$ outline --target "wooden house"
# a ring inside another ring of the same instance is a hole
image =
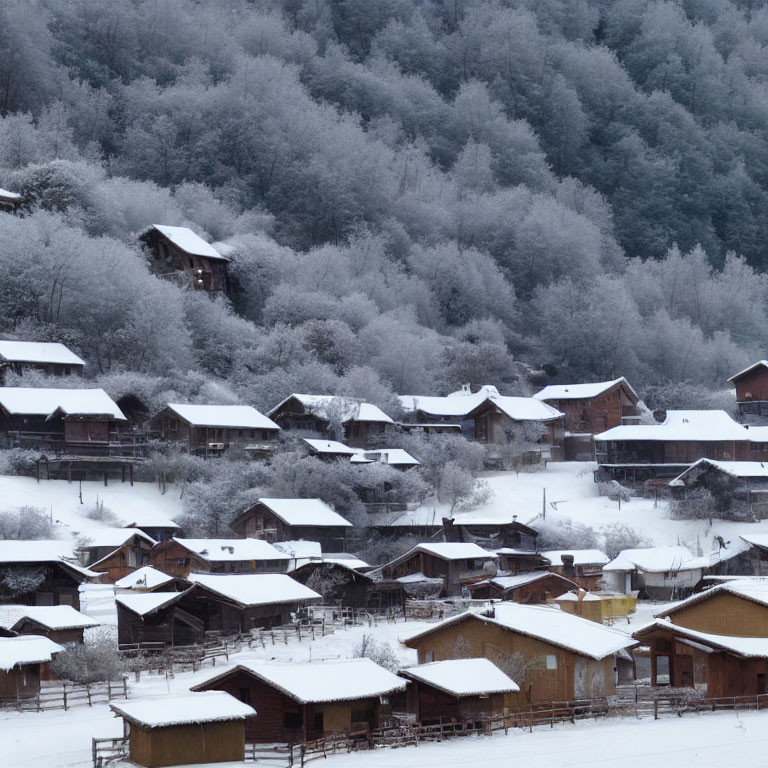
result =
[[[260,715],[247,725],[246,738],[257,742],[295,744],[339,734],[364,737],[381,726],[382,700],[405,689],[406,681],[365,658],[303,663],[241,663],[234,668],[193,687],[192,691],[224,691],[253,706]]]
[[[158,514],[153,511],[148,513],[144,512],[140,512],[131,514],[132,520],[123,527],[128,528],[133,528],[142,531],[150,537],[156,542],[164,541],[176,536],[182,536],[182,529],[177,523],[170,519]]]
[[[118,451],[121,443],[120,432],[127,432],[127,420],[113,400],[101,389],[61,389],[0,387],[0,432],[5,432],[11,444],[54,452],[91,456],[108,456]]]
[[[190,453],[206,457],[219,455],[230,448],[236,447],[249,453],[265,455],[271,452],[280,430],[278,425],[251,406],[239,405],[203,405],[170,403],[153,418],[151,424],[163,440],[179,442],[186,446]]]
[[[712,698],[768,694],[768,638],[760,637],[706,633],[661,620],[656,621],[636,631],[633,637],[649,648],[652,686],[670,686],[678,688],[695,688]]]
[[[147,564],[174,577],[185,579],[193,572],[208,573],[236,573],[285,572],[288,568],[290,557],[263,540],[253,538],[247,539],[194,539],[175,537],[157,544],[151,549],[147,557]]]
[[[485,517],[474,512],[458,514],[450,518],[442,518],[443,536],[446,542],[475,542],[488,549],[498,550],[505,549],[511,555],[517,551],[525,551],[531,555],[535,554],[538,531],[518,521],[516,515]],[[532,570],[531,567],[523,570]]]
[[[471,543],[422,543],[381,567],[381,575],[386,579],[416,581],[420,579],[429,580],[442,580],[443,584],[441,593],[448,596],[461,594],[462,588],[472,583],[495,576],[497,569],[497,555]]]
[[[469,585],[470,594],[473,599],[494,599],[529,604],[545,603],[577,587],[574,582],[557,574],[546,571],[537,571],[529,573],[523,573],[507,576],[498,576]]]
[[[582,589],[567,592],[555,598],[554,602],[564,611],[599,623],[612,621],[617,618],[624,618],[635,612],[637,601],[635,595],[600,591],[596,592],[588,592]]]
[[[99,575],[66,559],[62,556],[66,549],[64,542],[40,540],[34,541],[0,540],[0,604],[21,604],[35,606],[67,605],[80,610],[79,585],[97,579]],[[14,580],[15,574],[27,580],[27,587],[14,589],[9,586]]]
[[[448,722],[466,722],[505,714],[507,709],[517,707],[520,689],[513,680],[491,661],[485,658],[462,658],[437,661],[403,669],[398,673],[410,681],[407,693],[408,713],[415,716],[416,720],[424,725]]]
[[[305,438],[301,438],[301,443],[309,455],[325,460],[333,461],[338,460],[349,461],[352,457],[357,455],[357,451],[336,440]]]
[[[282,541],[294,541],[303,539],[319,542],[323,551],[344,551],[346,531],[353,525],[320,499],[274,498],[261,498],[254,504],[248,507],[230,522],[230,528],[241,537],[262,539],[272,543]]]
[[[82,564],[86,567],[98,573],[103,574],[102,581],[106,583],[113,583],[143,566],[152,548],[156,543],[153,539],[141,530],[134,528],[106,528],[91,531],[78,549]]]
[[[357,464],[365,464],[380,463],[397,469],[406,470],[412,469],[421,465],[420,461],[403,449],[397,448],[384,448],[384,449],[360,451],[351,457],[350,462]]]
[[[20,635],[16,637],[0,637],[0,701],[35,697],[40,690],[41,668],[52,660],[56,654],[64,650],[62,646],[45,637],[36,635]]]
[[[583,589],[589,591],[597,589],[599,583],[603,577],[602,568],[609,563],[610,559],[601,550],[589,549],[587,550],[557,550],[545,551],[541,554],[548,559],[550,564],[548,570],[570,579]]]
[[[732,376],[727,380],[735,386],[739,415],[742,421],[753,424],[768,424],[768,361],[760,360]]]
[[[255,574],[225,575],[195,574],[189,578],[193,586],[182,592],[123,593],[116,596],[119,644],[158,643],[176,646],[201,644],[206,632],[242,633],[258,627],[265,628],[290,623],[292,615],[301,607],[322,600],[320,595],[284,574]]]
[[[71,351],[65,345],[58,343],[50,343],[7,340],[0,340],[0,382],[4,381],[4,375],[8,371],[21,375],[28,371],[39,371],[49,375],[56,376],[82,375],[85,362]]]
[[[14,213],[22,206],[24,199],[22,195],[2,188],[0,188],[0,212]]]
[[[572,433],[598,434],[617,426],[639,423],[640,415],[638,408],[639,397],[625,379],[621,378],[604,382],[547,386],[535,394],[534,398],[546,403],[563,414],[565,430]]]
[[[595,480],[616,480],[626,483],[640,483],[649,479],[677,477],[693,463],[703,458],[721,461],[768,460],[768,439],[761,428],[750,429],[734,421],[724,410],[669,410],[663,423],[618,426],[595,436],[596,456],[599,467],[595,474]]]
[[[566,613],[554,607],[513,603],[495,603],[490,611],[481,613],[467,612],[439,622],[404,640],[406,646],[417,650],[419,664],[457,658],[488,658],[503,670],[515,666],[521,692],[520,705],[550,701],[570,701],[575,699],[607,696],[615,694],[617,657],[621,651],[636,646],[637,642],[624,632]]]
[[[149,592],[162,591],[166,592],[177,591],[183,591],[189,587],[190,583],[184,579],[173,577],[150,566],[144,566],[117,580],[114,585],[116,593],[123,591],[138,592]]]
[[[416,428],[426,433],[459,432],[469,439],[474,439],[474,420],[468,415],[492,394],[498,395],[498,389],[492,385],[480,386],[474,393],[470,385],[466,384],[456,391],[444,396],[401,395],[397,397],[404,415],[403,427],[409,432]]]
[[[228,259],[188,228],[163,225],[153,225],[138,237],[148,251],[150,269],[159,276],[175,280],[181,284],[199,290],[228,293]]]
[[[305,437],[336,440],[355,448],[371,449],[384,446],[396,430],[395,422],[375,405],[354,398],[326,395],[291,394],[266,414],[285,430],[297,432]]]
[[[17,606],[17,616],[10,626],[12,630],[20,635],[31,635],[44,636],[58,644],[75,643],[83,644],[85,629],[96,627],[99,623],[70,606],[64,605],[56,606]],[[0,607],[0,617],[9,608],[14,607]]]
[[[369,599],[374,583],[372,578],[340,562],[335,561],[327,562],[321,560],[305,563],[291,572],[291,577],[322,595],[324,604],[339,604],[345,607],[366,608],[369,604]]]
[[[228,762],[242,762],[245,757],[245,735],[246,723],[257,715],[252,707],[223,692],[212,691],[204,693],[151,697],[109,704],[114,713],[123,718],[124,732],[128,739],[130,761],[148,768],[158,768],[162,766],[193,765]]]
[[[499,575],[513,575],[527,573],[540,570],[546,570],[549,566],[549,561],[542,553],[531,550],[508,547],[491,550],[498,556],[498,571]]]

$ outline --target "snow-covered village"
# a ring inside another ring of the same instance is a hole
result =
[[[0,0],[0,768],[243,767],[413,768],[476,764],[533,768],[766,765],[768,710],[768,8],[738,0]]]

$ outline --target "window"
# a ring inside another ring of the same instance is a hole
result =
[[[251,703],[251,692],[250,688],[246,687],[241,687],[239,690],[239,699],[244,703],[250,705]]]
[[[284,713],[284,728],[289,729],[296,729],[301,728],[303,724],[303,720],[301,711],[288,711]]]
[[[557,659],[557,655],[546,655],[546,661],[545,665],[547,670],[557,670],[558,666]]]
[[[324,730],[324,724],[323,712],[314,712],[314,730],[321,732]]]
[[[434,661],[434,652],[432,651],[426,651],[424,657],[424,663],[429,663]]]

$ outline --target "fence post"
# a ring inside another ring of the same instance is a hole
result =
[[[64,683],[63,688],[63,701],[64,709],[66,712],[68,707],[67,696],[67,687],[66,683]]]
[[[86,691],[88,699],[89,706],[92,706],[91,693],[90,688],[90,684],[86,682]]]
[[[107,679],[107,688],[108,700],[111,700],[112,696],[111,687],[111,681]]]
[[[654,720],[658,720],[658,699],[654,699]]]

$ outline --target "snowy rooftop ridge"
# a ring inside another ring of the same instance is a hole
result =
[[[612,572],[640,570],[649,573],[685,570],[689,568],[688,563],[696,559],[692,553],[684,546],[664,546],[622,550],[618,556],[603,567],[604,571]]]
[[[206,258],[224,261],[230,261],[190,229],[185,227],[154,224],[151,226],[158,231],[179,248],[187,253],[200,256]]]
[[[216,427],[252,429],[280,430],[279,426],[250,405],[207,405],[168,403],[167,407],[191,425],[201,427]]]
[[[0,387],[0,406],[13,415],[52,416],[57,410],[67,415],[107,415],[116,420],[125,421],[126,418],[118,406],[103,389],[68,389],[9,387]]]
[[[61,343],[16,341],[12,340],[0,340],[0,359],[12,362],[45,363],[81,366],[85,365],[84,361]]]
[[[352,527],[351,523],[333,510],[328,504],[317,498],[306,499],[294,498],[261,498],[257,501],[269,509],[288,526],[326,527]]]
[[[356,658],[304,663],[274,663],[244,662],[234,668],[257,677],[278,689],[300,703],[320,703],[361,699],[377,697],[406,689],[406,681],[367,658]],[[230,674],[235,670],[230,670],[195,686],[190,690],[196,690]]]
[[[551,577],[570,583],[574,586],[578,586],[563,577],[546,570],[541,570],[524,573],[519,573],[507,576],[497,576],[472,585],[473,586],[489,583],[497,586],[503,590],[513,589]]]
[[[318,454],[342,454],[352,456],[356,455],[356,450],[349,447],[338,441],[307,438],[302,438],[303,441]]]
[[[482,560],[495,560],[498,556],[494,553],[488,551],[473,543],[449,542],[438,542],[436,543],[422,543],[415,546],[408,554],[415,552],[422,552],[431,554],[441,559],[448,560],[479,559]]]
[[[458,697],[517,692],[521,689],[512,679],[487,658],[467,658],[432,662],[401,670],[401,674],[408,678],[425,683],[452,696]]]
[[[5,189],[0,187],[0,197],[13,200],[21,199],[22,195]]]
[[[732,636],[701,632],[684,627],[662,619],[657,619],[649,624],[635,631],[634,636],[639,639],[645,635],[660,629],[669,631],[683,638],[688,639],[747,658],[768,658],[768,638],[762,637],[750,637]]]
[[[668,618],[691,606],[711,599],[719,595],[730,594],[740,597],[752,602],[768,607],[768,582],[747,578],[742,578],[726,582],[720,585],[693,595],[677,603],[671,607],[655,615],[658,618]]]
[[[750,430],[735,421],[723,410],[668,410],[664,422],[656,424],[621,425],[594,436],[595,441],[701,441],[705,442],[718,441],[750,441]]]
[[[420,466],[420,462],[404,449],[396,448],[388,448],[390,449],[357,450],[350,460],[354,463],[374,463],[378,462],[389,465],[398,466]]]
[[[98,626],[99,622],[92,619],[69,605],[57,605],[53,606],[21,606],[21,615],[11,626],[12,630],[25,619],[31,620],[40,625],[52,630],[78,629]]]
[[[145,541],[151,545],[158,543],[147,534],[138,528],[102,528],[90,530],[84,536],[82,549],[99,548],[105,548],[110,547],[117,549],[135,537]]]
[[[53,655],[64,650],[62,646],[46,637],[38,635],[22,635],[11,638],[0,638],[0,670],[7,671],[18,665],[41,663],[51,661]]]
[[[116,581],[114,586],[119,589],[148,590],[169,582],[173,580],[173,577],[158,570],[151,566],[144,566]]]
[[[254,538],[246,539],[233,538],[229,539],[197,539],[173,537],[173,541],[209,562],[257,560],[287,560],[286,556],[266,541]]]
[[[768,463],[756,461],[724,461],[702,458],[695,462],[683,472],[668,483],[669,486],[676,487],[684,486],[683,478],[697,468],[708,466],[714,467],[735,478],[745,478],[768,477]]]
[[[166,695],[133,700],[119,703],[110,703],[110,708],[117,714],[134,724],[148,728],[155,728],[186,724],[240,720],[256,715],[256,711],[250,706],[240,701],[230,694],[222,691],[206,691],[198,693],[170,696]]]
[[[246,607],[250,606],[322,600],[321,595],[285,574],[252,573],[254,574],[191,574],[188,580],[197,585]]]
[[[607,564],[611,561],[606,554],[597,549],[584,549],[580,550],[556,550],[544,551],[540,553],[549,560],[552,566],[559,567],[563,566],[562,555],[570,555],[574,558],[573,563],[575,566],[598,565],[602,566]]]
[[[576,384],[554,385],[548,385],[532,396],[536,399],[545,401],[548,400],[587,399],[596,397],[618,384],[623,383],[631,393],[637,397],[637,395],[624,377],[621,377],[610,381]]]
[[[764,367],[768,369],[768,361],[763,359],[756,362],[727,379],[728,382],[733,382],[737,379],[750,372],[754,369],[760,367]]]
[[[270,417],[286,403],[292,399],[296,399],[304,408],[308,412],[316,414],[320,419],[328,419],[329,410],[339,410],[338,416],[342,422],[357,421],[378,422],[394,424],[394,421],[379,408],[372,404],[358,399],[340,396],[300,394],[294,393],[285,398],[266,414]]]
[[[116,596],[115,602],[134,613],[140,616],[144,616],[152,613],[167,605],[180,599],[184,592],[152,592],[150,593],[124,594]]]

